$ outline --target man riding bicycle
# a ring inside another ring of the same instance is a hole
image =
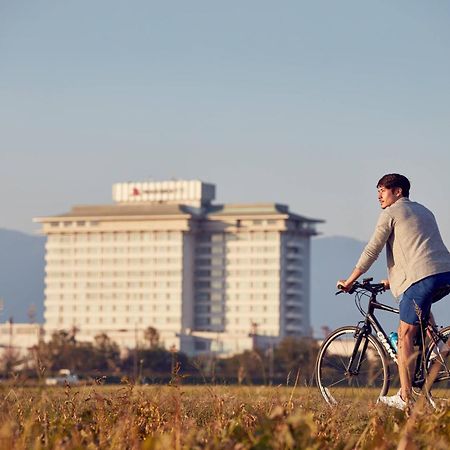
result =
[[[339,280],[337,286],[347,292],[358,278],[369,269],[386,244],[388,279],[384,281],[386,289],[390,288],[394,296],[399,299],[400,321],[398,332],[398,363],[401,389],[395,396],[379,397],[380,402],[403,410],[411,400],[412,386],[411,376],[414,372],[413,344],[419,328],[420,321],[427,322],[430,316],[431,304],[439,299],[435,295],[442,288],[450,285],[450,254],[442,240],[434,215],[422,205],[409,199],[410,182],[405,176],[398,174],[386,174],[377,183],[378,197],[382,210],[372,237],[362,253],[352,273],[346,280]]]

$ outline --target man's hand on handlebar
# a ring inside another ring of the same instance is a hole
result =
[[[384,291],[390,289],[389,280],[381,280],[379,284],[371,284],[372,278],[368,278],[363,280],[362,284],[356,280],[352,281],[344,280],[339,280],[336,285],[339,292],[336,293],[336,295],[342,293],[342,292],[353,293],[355,289],[364,288],[362,289],[367,289],[371,291],[375,288],[379,292]]]
[[[349,277],[345,280],[339,280],[337,283],[337,287],[340,291],[345,292],[351,292],[353,286],[355,281],[364,273],[362,270],[357,267],[355,267]]]
[[[353,283],[347,283],[347,281],[345,280],[338,280],[337,284],[336,285],[337,289],[342,290],[340,291],[348,292],[351,288],[353,285]]]

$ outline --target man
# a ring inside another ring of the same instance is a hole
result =
[[[403,410],[411,400],[412,384],[411,377],[414,372],[413,343],[419,327],[420,320],[427,321],[429,317],[433,296],[439,289],[450,285],[450,254],[443,242],[434,216],[429,210],[420,204],[409,200],[410,181],[404,176],[399,174],[386,174],[377,183],[378,197],[382,210],[373,235],[362,254],[350,276],[345,280],[339,280],[337,284],[345,291],[349,290],[354,282],[371,267],[386,244],[388,279],[384,281],[386,289],[390,288],[394,296],[399,299],[400,319],[398,331],[398,361],[401,389],[396,395],[378,398],[380,402]]]

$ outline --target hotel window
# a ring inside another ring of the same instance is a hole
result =
[[[224,250],[222,246],[218,247],[220,246],[216,246],[211,248],[211,253],[214,254],[223,254]]]
[[[194,273],[198,276],[201,277],[209,277],[211,275],[211,271],[209,270],[198,270]]]
[[[119,232],[115,233],[115,240],[118,242],[126,242],[128,240],[127,233],[123,232]]]

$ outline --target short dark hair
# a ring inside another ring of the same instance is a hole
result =
[[[405,197],[409,197],[410,183],[408,179],[403,175],[398,174],[394,173],[395,174],[386,174],[378,181],[377,188],[382,187],[389,189],[402,188],[402,195]]]

